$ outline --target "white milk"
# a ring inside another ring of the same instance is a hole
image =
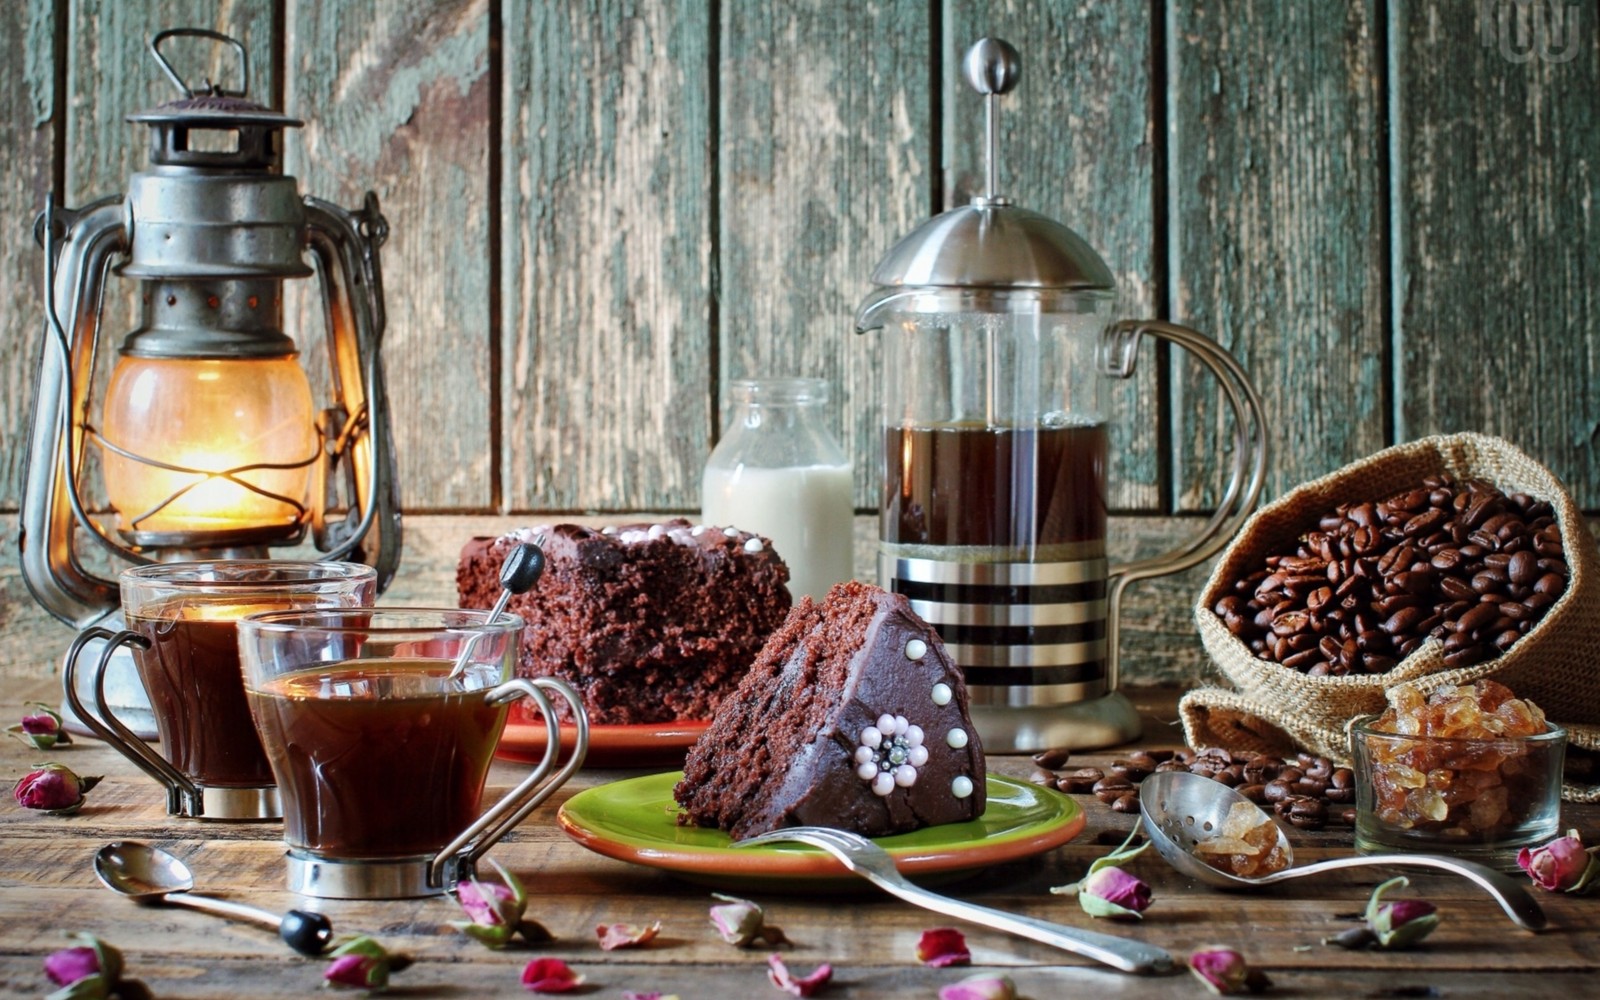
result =
[[[853,578],[852,524],[853,520],[852,477],[849,465],[767,468],[743,466],[732,468],[706,467],[702,482],[703,519],[706,524],[735,527],[768,536],[791,571],[789,591],[796,600],[807,594],[820,601],[833,584]]]

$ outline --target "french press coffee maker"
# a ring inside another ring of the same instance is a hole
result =
[[[1021,68],[1017,52],[1003,40],[982,39],[967,53],[962,70],[987,105],[986,193],[927,221],[893,247],[872,275],[877,288],[857,310],[856,329],[884,331],[883,473],[879,555],[880,583],[910,599],[915,610],[937,629],[967,680],[975,724],[988,751],[1007,752],[1106,746],[1138,737],[1140,726],[1131,702],[1117,691],[1118,606],[1129,583],[1190,568],[1220,550],[1254,506],[1264,481],[1267,445],[1259,398],[1238,362],[1204,334],[1170,323],[1112,318],[1115,289],[1108,265],[1077,233],[1051,218],[1018,207],[996,192],[999,96],[1015,88]],[[1197,537],[1170,553],[1128,564],[1108,564],[1106,491],[1108,380],[1132,375],[1140,342],[1146,334],[1188,350],[1217,378],[1234,418],[1230,477],[1217,510]]]

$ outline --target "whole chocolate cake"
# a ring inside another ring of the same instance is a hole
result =
[[[681,823],[717,827],[740,839],[790,825],[820,825],[876,836],[976,818],[985,811],[985,758],[968,713],[967,695],[960,671],[949,658],[936,632],[916,615],[905,598],[853,580],[834,586],[821,605],[803,597],[687,757],[684,776],[675,789]]]
[[[531,527],[501,537],[472,539],[461,551],[457,577],[459,602],[463,608],[490,608],[500,593],[500,567],[515,544],[544,535],[545,571],[531,592],[513,597],[507,609],[525,620],[518,674],[525,676],[555,676],[571,682],[582,696],[592,724],[631,724],[710,719],[722,698],[732,692],[770,634],[782,623],[792,601],[785,586],[790,572],[765,538],[732,528],[700,526],[678,519],[597,530],[574,524]]]

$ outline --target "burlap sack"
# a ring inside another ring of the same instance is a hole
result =
[[[1299,748],[1348,763],[1347,724],[1357,716],[1383,711],[1388,690],[1402,684],[1462,684],[1490,676],[1544,709],[1549,719],[1569,729],[1571,748],[1565,797],[1577,801],[1600,801],[1600,779],[1588,775],[1589,751],[1600,751],[1600,553],[1578,508],[1552,472],[1506,441],[1475,433],[1426,438],[1391,448],[1299,487],[1254,514],[1218,561],[1196,604],[1196,620],[1206,650],[1236,689],[1204,688],[1187,693],[1179,705],[1188,744],[1280,753]],[[1340,503],[1378,500],[1417,486],[1425,476],[1442,473],[1459,479],[1482,478],[1508,493],[1522,492],[1553,504],[1572,574],[1567,590],[1532,630],[1498,658],[1462,669],[1447,669],[1440,641],[1430,639],[1385,674],[1316,678],[1259,658],[1228,631],[1212,608],[1242,578],[1261,567],[1267,554],[1292,550],[1297,540]]]

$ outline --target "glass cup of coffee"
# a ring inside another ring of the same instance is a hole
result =
[[[576,692],[556,678],[511,679],[523,622],[514,616],[467,610],[385,608],[269,613],[250,616],[239,624],[240,652],[249,707],[283,797],[290,891],[325,898],[389,899],[439,895],[473,874],[475,863],[501,837],[530,814],[581,766],[588,744],[588,721]],[[525,698],[538,708],[547,730],[546,753],[531,773],[487,811],[480,808],[490,764],[511,704]],[[576,727],[576,747],[563,769],[553,772],[561,741],[552,696],[564,698]]]
[[[371,606],[377,594],[375,569],[356,563],[256,560],[156,564],[126,569],[120,576],[121,607],[128,628],[118,632],[95,627],[80,634],[68,655],[63,680],[67,703],[91,730],[167,788],[167,813],[210,820],[275,820],[282,815],[273,775],[252,724],[240,668],[235,623],[247,614],[275,610]],[[138,675],[149,696],[163,753],[155,753],[109,710],[104,694],[105,672],[118,647],[130,647]],[[92,639],[106,642],[86,679],[95,696],[94,712],[84,706],[77,681],[81,651]]]

